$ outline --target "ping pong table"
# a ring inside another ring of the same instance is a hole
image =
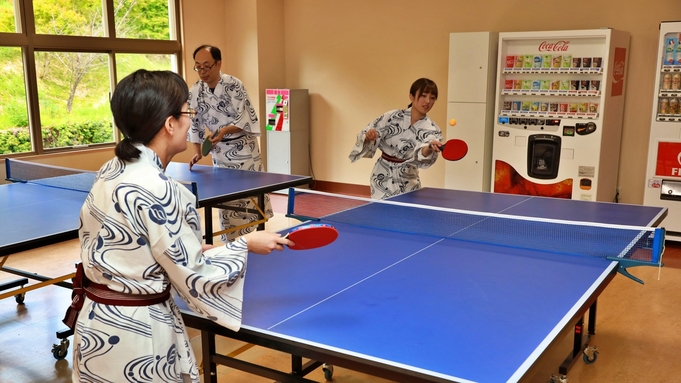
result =
[[[18,303],[22,303],[26,292],[52,284],[71,289],[71,283],[66,281],[73,277],[73,273],[57,277],[44,276],[29,271],[8,267],[4,265],[11,254],[71,239],[77,238],[80,210],[94,180],[95,173],[36,164],[7,158],[5,162],[8,180],[18,181],[26,173],[36,172],[39,177],[44,173],[47,178],[24,182],[17,182],[0,185],[0,258],[0,270],[23,277],[0,285],[0,299],[14,296]],[[171,162],[166,169],[166,174],[186,185],[197,195],[198,208],[204,208],[204,229],[206,243],[212,243],[214,234],[212,220],[212,209],[224,207],[224,203],[243,198],[254,198],[260,209],[264,211],[264,194],[296,186],[302,186],[311,183],[311,177],[220,168],[210,166],[194,165],[191,171],[186,163]],[[29,279],[41,282],[26,287]],[[264,219],[260,219],[259,227],[264,228]]]
[[[588,335],[595,334],[597,298],[619,271],[626,273],[618,259],[640,238],[623,239],[613,248],[603,248],[611,257],[560,254],[547,240],[539,244],[549,251],[522,246],[499,246],[484,239],[445,239],[408,231],[430,219],[432,226],[440,227],[438,208],[559,220],[651,227],[658,226],[667,214],[666,208],[502,194],[425,188],[396,197],[390,201],[436,207],[423,213],[394,213],[396,206],[369,204],[319,218],[319,222],[335,225],[339,232],[338,240],[324,248],[302,251],[287,250],[266,257],[250,256],[245,284],[242,328],[236,333],[183,309],[185,325],[201,330],[204,382],[217,382],[216,367],[220,364],[283,382],[312,382],[304,376],[325,363],[401,382],[517,382],[532,376],[552,345],[574,332],[574,347],[558,370],[564,375],[579,358],[592,364],[598,355],[588,343],[584,317],[588,313]],[[283,371],[216,352],[215,336],[223,336],[287,353],[291,356],[291,371]],[[365,226],[364,219],[386,221],[386,227]],[[588,228],[576,245],[588,247]],[[326,369],[325,378],[332,379],[333,369]],[[661,257],[660,243],[652,244]],[[463,232],[478,223],[470,223]],[[661,265],[661,259],[650,264]]]

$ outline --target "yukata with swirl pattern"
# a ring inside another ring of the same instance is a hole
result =
[[[211,151],[213,166],[253,171],[264,171],[258,140],[261,133],[258,117],[243,83],[238,78],[220,72],[222,62],[220,49],[204,44],[194,51],[195,64],[194,69],[201,78],[190,88],[189,107],[197,111],[187,138],[193,145],[194,155],[190,163],[190,167],[202,158],[201,144],[207,136],[214,142]],[[220,209],[221,230],[235,229],[221,236],[222,241],[232,240],[253,230],[248,224],[257,221],[260,217],[255,213],[244,212],[244,208],[256,212],[256,208],[250,199],[241,199],[224,205],[235,209]],[[274,216],[269,196],[266,194],[263,212],[268,219]]]
[[[386,199],[421,187],[419,169],[429,168],[437,159],[443,137],[440,128],[427,115],[437,99],[437,86],[432,80],[421,78],[412,83],[409,95],[411,102],[407,109],[392,110],[381,115],[359,132],[356,142],[349,156],[352,163],[362,158],[373,158],[377,150],[381,149],[381,154],[374,166],[370,177],[371,197],[375,199]]]
[[[174,72],[139,70],[120,81],[112,96],[111,107],[116,125],[125,137],[115,148],[116,156],[101,167],[81,209],[79,235],[82,259],[74,282],[74,301],[66,315],[75,310],[72,378],[74,382],[155,382],[200,383],[199,370],[181,314],[171,294],[183,300],[192,311],[235,331],[240,329],[244,279],[249,252],[265,255],[292,243],[278,234],[258,230],[227,244],[216,246],[204,244],[196,198],[185,186],[167,176],[164,170],[175,155],[187,149],[186,135],[194,112],[187,106],[188,89],[183,79]]]

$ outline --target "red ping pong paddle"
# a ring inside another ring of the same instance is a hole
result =
[[[295,242],[295,245],[288,247],[293,250],[303,250],[312,249],[325,246],[335,241],[338,236],[338,231],[333,226],[325,224],[308,224],[295,228],[283,237]]]
[[[468,147],[465,141],[458,139],[449,139],[444,145],[440,146],[441,153],[444,159],[452,161],[457,161],[462,159],[466,155],[468,151]]]
[[[210,152],[211,148],[212,150],[213,144],[212,142],[207,136],[202,145],[202,154],[203,156],[207,156]],[[212,134],[211,138],[215,138],[219,132],[219,128]]]

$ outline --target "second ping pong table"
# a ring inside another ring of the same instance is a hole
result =
[[[205,382],[217,382],[216,366],[221,364],[282,382],[312,382],[304,376],[323,362],[401,382],[517,382],[534,373],[549,348],[570,333],[574,333],[574,347],[558,370],[563,374],[579,359],[594,363],[597,354],[582,354],[588,347],[584,316],[588,313],[588,335],[595,332],[597,298],[615,276],[621,263],[608,258],[565,255],[555,251],[501,246],[481,240],[445,240],[406,231],[366,226],[359,217],[353,223],[335,219],[340,212],[323,218],[318,222],[333,224],[339,231],[339,238],[327,247],[304,251],[286,250],[266,257],[250,256],[245,284],[242,328],[236,333],[187,311],[182,312],[187,326],[201,330]],[[454,209],[552,219],[647,227],[658,226],[667,213],[665,208],[631,205],[425,188],[392,199],[399,202]],[[291,354],[291,371],[282,371],[216,352],[215,335],[227,337]],[[392,216],[393,207],[388,205],[368,213],[392,225],[415,226],[428,219],[418,215]],[[621,250],[606,250],[616,256],[631,245],[631,239],[619,244]],[[332,377],[331,369],[324,372],[327,379]],[[368,204],[348,211],[367,209]]]

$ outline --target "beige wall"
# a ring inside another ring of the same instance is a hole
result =
[[[439,85],[439,99],[430,115],[445,131],[449,32],[494,31],[498,32],[589,29],[609,27],[629,32],[631,36],[619,182],[622,189],[621,202],[642,203],[654,85],[659,22],[681,19],[681,5],[678,0],[659,0],[652,2],[637,0],[575,0],[568,2],[531,2],[512,0],[487,2],[443,0],[185,0],[182,8],[188,84],[196,81],[191,53],[198,44],[207,43],[219,46],[223,51],[223,71],[243,79],[263,123],[264,119],[264,88],[301,88],[310,90],[312,165],[316,180],[366,185],[374,161],[365,159],[351,165],[347,157],[358,131],[382,112],[408,105],[408,88],[415,78],[429,77]],[[441,188],[444,184],[444,161],[440,160],[431,168],[421,172],[423,185]],[[263,150],[266,154],[266,143],[263,138]]]
[[[653,2],[634,0],[576,0],[568,2],[480,1],[422,0],[346,0],[342,1],[286,0],[285,34],[286,38],[286,75],[287,87],[309,88],[311,96],[312,161],[316,177],[321,180],[349,183],[366,184],[374,160],[362,160],[352,165],[347,158],[357,132],[379,114],[390,109],[407,106],[409,84],[418,77],[431,77],[440,87],[439,99],[430,115],[445,130],[447,90],[448,35],[453,32],[486,31],[509,32],[513,31],[590,29],[608,27],[630,32],[631,38],[619,181],[623,202],[642,203],[654,83],[659,22],[670,20],[681,20],[681,5],[678,0],[660,0]],[[424,186],[444,186],[444,161],[440,161],[431,168],[421,172]]]

